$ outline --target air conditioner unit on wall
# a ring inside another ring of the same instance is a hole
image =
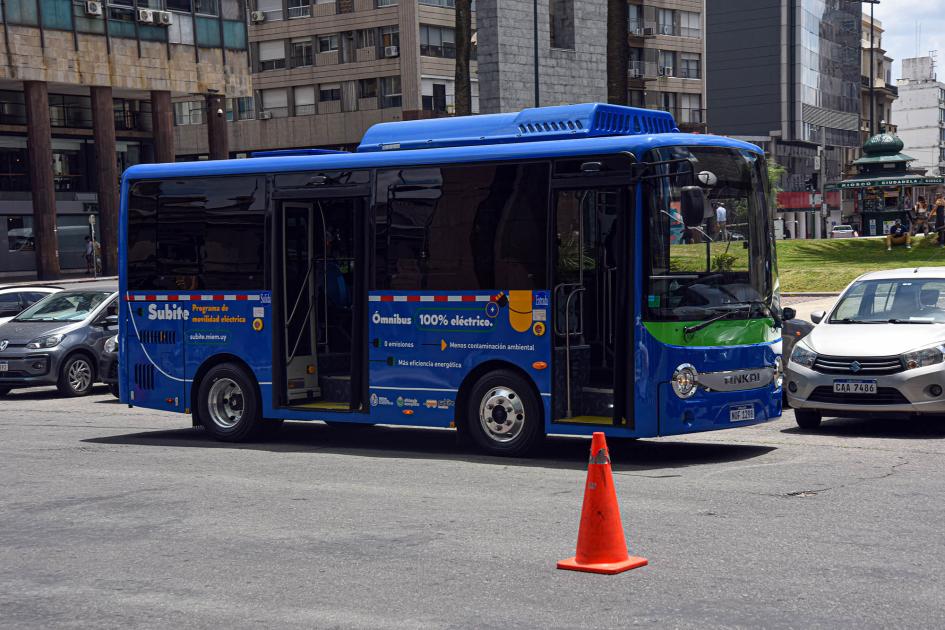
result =
[[[399,56],[399,46],[385,46],[384,49],[384,57],[390,58]]]
[[[644,36],[649,37],[655,36],[655,29],[652,27],[644,27],[643,32]]]
[[[161,11],[157,13],[157,21],[160,25],[167,26],[173,24],[173,14],[167,11]]]
[[[154,14],[156,13],[150,9],[140,9],[140,7],[137,11],[137,21],[145,23],[154,23],[155,19]]]
[[[94,16],[103,16],[103,8],[101,3],[96,1],[88,1],[85,5],[85,11],[87,15]]]
[[[251,14],[251,21],[254,23],[260,23],[266,20],[265,12],[261,11],[253,11]]]

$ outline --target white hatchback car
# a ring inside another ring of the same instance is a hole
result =
[[[829,313],[823,312],[811,314],[816,327],[794,346],[787,367],[786,381],[787,397],[800,427],[811,429],[819,426],[823,417],[945,415],[945,268],[910,268],[867,273],[848,286]]]
[[[0,287],[0,324],[5,323],[27,308],[48,295],[63,290],[59,287],[45,286],[13,286],[4,288]]]

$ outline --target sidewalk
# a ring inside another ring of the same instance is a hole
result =
[[[0,276],[0,287],[31,286],[41,285],[44,286],[64,286],[94,282],[118,282],[118,276],[100,276],[96,278],[87,275],[83,272],[75,273],[66,272],[61,278],[53,280],[39,280],[31,276],[14,276],[6,277]]]

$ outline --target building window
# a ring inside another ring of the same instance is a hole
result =
[[[218,16],[219,14],[218,0],[193,0],[194,8],[194,12],[201,15]]]
[[[285,68],[285,40],[273,40],[258,42],[258,72],[281,69]]]
[[[25,145],[25,139],[22,140],[23,147],[0,147],[0,191],[30,191],[30,183],[28,171],[28,162],[27,149]]]
[[[206,123],[206,104],[202,101],[184,101],[174,103],[174,117],[176,126],[198,125]]]
[[[322,36],[318,37],[318,52],[323,53],[334,52],[338,50],[339,40],[337,33],[332,35]]]
[[[455,105],[455,100],[454,81],[444,80],[421,79],[421,86],[422,109],[438,113],[446,113],[452,111]]]
[[[340,84],[321,84],[319,87],[319,102],[326,102],[341,101],[341,88]]]
[[[401,79],[399,75],[397,76],[382,77],[380,80],[380,107],[385,108],[398,107],[402,107]]]
[[[644,32],[644,20],[643,5],[629,4],[628,7],[629,11],[628,16],[628,29],[631,34],[639,36],[642,36]]]
[[[393,47],[399,47],[399,26],[387,26],[381,28],[381,40],[382,46],[386,48]]]
[[[92,128],[92,122],[91,101],[89,96],[49,94],[48,99],[50,114],[50,122],[52,127],[83,128]]]
[[[629,100],[628,98],[629,105],[633,107],[644,108],[646,107],[645,102],[645,92],[642,90],[631,89],[629,92]]]
[[[431,6],[435,6],[449,8],[455,8],[455,0],[419,0],[419,4],[424,5]]]
[[[313,65],[313,47],[311,38],[293,39],[290,44],[291,58],[291,63],[293,68],[300,67],[304,67]]]
[[[455,58],[455,41],[453,28],[421,24],[420,27],[420,54],[424,56],[447,58]]]
[[[670,9],[658,9],[658,33],[662,35],[678,35],[678,30],[676,27],[675,17],[677,12]]]
[[[356,45],[358,49],[373,48],[376,46],[376,33],[375,29],[363,29],[356,32]]]
[[[288,0],[288,19],[311,17],[311,5],[309,0]]]
[[[312,115],[316,113],[315,94],[315,90],[314,86],[298,86],[294,88],[294,112],[295,116]]]
[[[285,88],[264,90],[260,91],[262,102],[261,111],[275,118],[285,117],[288,115],[287,98],[287,91]]]
[[[360,79],[358,82],[358,98],[377,98],[377,78],[370,78],[368,79]]]
[[[677,104],[677,97],[676,93],[668,92],[663,92],[659,94],[661,110],[662,109],[669,112],[675,116]]]
[[[670,51],[660,50],[658,56],[659,72],[660,76],[665,76],[670,77],[675,76],[676,58],[676,51]]]
[[[701,78],[701,56],[697,53],[686,53],[684,52],[680,54],[680,71],[678,75],[683,78],[696,79]]]
[[[676,118],[677,123],[694,124],[700,124],[705,122],[704,117],[704,113],[702,107],[700,94],[689,94],[683,93],[679,95],[679,110]]]
[[[550,0],[549,8],[550,30],[550,47],[559,49],[574,50],[575,46],[574,29],[574,7],[573,0]]]
[[[379,8],[383,7],[396,6],[398,5],[398,0],[377,0],[376,6]]]
[[[679,34],[684,37],[697,38],[701,38],[702,34],[701,29],[701,14],[697,12],[678,11],[680,26]]]
[[[267,21],[279,21],[283,19],[283,15],[282,0],[256,0],[256,10],[261,12],[264,14]]]
[[[165,0],[165,6],[168,11],[176,11],[186,13],[190,13],[192,10],[192,4],[191,0]]]

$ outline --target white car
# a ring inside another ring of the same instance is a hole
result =
[[[50,294],[62,291],[60,287],[46,286],[16,286],[14,287],[0,288],[0,325],[5,323],[33,304]]]
[[[911,417],[919,415],[945,416],[945,266],[881,271],[864,274],[848,286],[830,312],[812,313],[811,318],[816,325],[807,336],[797,342],[787,363],[786,386],[788,400],[799,426],[806,429],[818,428],[824,416],[847,417]]]
[[[857,238],[858,234],[851,225],[835,225],[830,232],[830,238]]]

